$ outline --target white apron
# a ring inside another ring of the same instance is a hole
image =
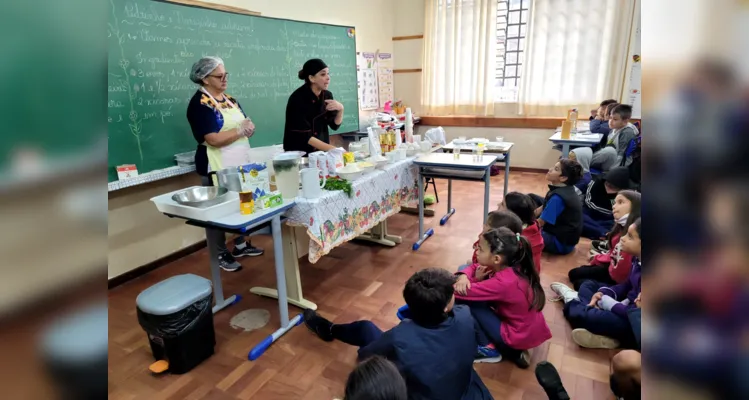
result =
[[[229,167],[234,167],[250,163],[250,158],[249,154],[250,146],[248,138],[243,137],[226,146],[220,147],[214,147],[205,142],[202,144],[206,146],[209,165],[209,171],[217,171]],[[225,101],[230,107],[228,108],[222,108],[219,102],[209,93],[203,88],[199,89],[210,97],[216,110],[220,112],[224,121],[220,132],[238,128],[246,118],[242,111],[227,97]],[[213,180],[214,186],[218,184],[215,175]]]

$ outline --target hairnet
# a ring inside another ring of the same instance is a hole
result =
[[[202,80],[220,65],[223,65],[224,63],[222,59],[218,57],[204,57],[193,64],[189,77],[191,81],[197,84],[203,84]]]

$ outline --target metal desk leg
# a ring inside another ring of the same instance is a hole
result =
[[[418,175],[417,179],[418,191],[419,197],[418,195],[419,225],[419,238],[417,242],[413,244],[412,248],[414,251],[418,250],[423,242],[427,239],[434,233],[431,227],[425,234],[424,229],[424,179],[421,167],[418,167]]]
[[[510,152],[508,151],[505,155],[505,167],[504,188],[504,196],[506,196],[508,192],[509,175],[510,171]]]
[[[451,198],[452,180],[448,178],[448,193],[447,210],[447,214],[442,217],[440,221],[440,225],[444,225],[451,216],[455,213],[455,209],[451,207]]]
[[[318,305],[303,298],[299,271],[297,245],[294,228],[284,224],[281,228],[282,235],[278,242],[274,239],[274,250],[277,242],[281,244],[282,248],[283,269],[285,274],[285,285],[288,301],[288,303],[303,309],[309,309],[316,310]],[[266,297],[278,299],[278,292],[276,289],[261,287],[253,287],[249,291],[254,294]]]
[[[209,252],[209,258],[214,295],[215,304],[211,310],[214,314],[226,307],[235,303],[241,300],[241,296],[233,295],[228,298],[224,299],[221,277],[221,270],[219,266],[219,259],[218,244],[215,240],[217,230],[210,228],[206,228],[206,239]]]
[[[295,326],[301,324],[302,320],[302,314],[297,315],[289,322],[288,309],[288,305],[286,291],[286,283],[283,256],[283,248],[280,219],[280,215],[276,215],[271,221],[271,225],[274,247],[275,267],[278,291],[278,298],[280,321],[281,327],[272,334],[267,337],[250,351],[248,355],[248,359],[253,361],[260,357],[269,346],[285,333]]]
[[[562,158],[568,158],[569,150],[570,150],[570,146],[568,143],[564,143],[562,146]]]
[[[485,171],[485,176],[484,180],[485,182],[484,205],[484,217],[483,221],[486,225],[488,214],[489,201],[490,187],[490,171],[491,165]]]

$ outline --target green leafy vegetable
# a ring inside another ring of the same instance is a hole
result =
[[[347,181],[337,177],[331,177],[327,178],[326,182],[323,188],[330,191],[341,190],[350,198],[352,198],[352,188],[351,183]]]

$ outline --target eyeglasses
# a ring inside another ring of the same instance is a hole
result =
[[[217,78],[222,81],[224,81],[228,79],[229,74],[228,72],[222,75],[208,75],[208,76]]]

